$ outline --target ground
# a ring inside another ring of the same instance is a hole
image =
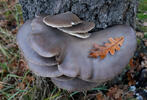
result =
[[[52,84],[50,90],[51,91],[48,96],[42,99],[45,100],[98,100],[147,100],[147,0],[140,0],[137,15],[136,21],[137,25],[136,31],[137,39],[137,49],[135,53],[133,58],[131,59],[129,64],[126,67],[126,68],[120,76],[113,80],[102,85],[92,89],[92,90],[84,92],[67,92],[69,91],[59,89],[51,83]],[[23,24],[22,13],[20,5],[19,5],[17,0],[1,0],[0,3],[0,100],[18,100],[16,99],[25,100],[31,100],[34,96],[34,92],[36,88],[34,84],[35,80],[35,79],[31,72],[29,71],[24,59],[20,52],[16,43],[16,36],[18,28]]]

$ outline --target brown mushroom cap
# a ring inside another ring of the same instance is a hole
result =
[[[96,87],[98,83],[84,81],[80,79],[76,78],[75,78],[71,80],[64,81],[60,80],[56,80],[55,78],[51,78],[53,83],[59,87],[60,88],[65,89],[69,91],[82,91],[91,89],[91,87]]]
[[[95,23],[91,22],[89,22],[83,21],[83,22],[76,25],[74,25],[70,27],[67,27],[57,28],[64,32],[69,34],[73,34],[78,33],[78,34],[82,33],[80,34],[86,33],[91,30],[95,27]]]
[[[56,65],[52,66],[42,66],[38,65],[28,62],[29,69],[35,73],[36,75],[44,77],[58,77],[63,75],[61,72],[60,73]]]
[[[135,33],[131,27],[123,25],[118,25],[101,31],[92,33],[93,34],[90,38],[82,40],[77,38],[72,38],[72,39],[66,50],[66,54],[64,58],[64,60],[58,67],[60,72],[67,76],[72,77],[78,77],[83,80],[91,82],[103,82],[111,79],[118,75],[128,63],[130,58],[132,57],[135,51],[136,47],[136,37]],[[110,37],[114,38],[123,36],[124,38],[124,42],[120,49],[120,51],[116,51],[116,52],[113,56],[109,54],[103,59],[97,58],[98,59],[92,58],[88,58],[88,55],[90,50],[95,43],[103,46],[104,42],[108,42],[108,40]]]
[[[29,37],[29,41],[33,49],[40,55],[44,57],[51,57],[56,56],[60,54],[60,52],[64,51],[66,44],[64,34],[62,31],[60,31],[57,29],[47,26],[42,22],[42,18],[40,17],[38,17],[33,20],[31,26],[32,24],[32,30],[33,30]]]
[[[44,65],[49,65],[47,66],[52,65],[56,65],[57,63],[54,58],[45,58],[38,55],[30,46],[28,40],[27,42],[30,33],[32,32],[31,25],[31,20],[30,20],[26,22],[25,22],[19,30],[17,36],[17,43],[19,46],[19,47],[23,53],[25,58],[30,62],[35,63],[33,64]]]
[[[43,19],[43,22],[47,25],[53,27],[59,28],[60,27],[72,27],[70,26],[78,24],[82,22],[76,15],[71,12],[68,11],[68,12],[63,13],[51,16],[51,15],[48,16]]]

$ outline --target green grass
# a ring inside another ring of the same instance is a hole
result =
[[[19,98],[18,96],[25,94],[30,91],[30,83],[26,81],[26,74],[29,72],[27,71],[22,73],[25,74],[21,76],[16,74],[16,65],[13,65],[13,63],[17,65],[20,59],[21,58],[20,53],[16,47],[16,38],[15,34],[12,33],[12,31],[7,29],[7,27],[0,27],[0,55],[3,57],[0,57],[0,60],[3,60],[0,63],[0,84],[4,85],[2,89],[0,89],[0,99],[3,100],[13,100]],[[0,2],[0,6],[2,6],[6,11],[5,13],[4,11],[2,15],[4,16],[5,20],[16,22],[16,27],[19,27],[22,19],[22,13],[20,5],[18,3],[14,5],[12,9],[8,9],[8,6],[6,2]],[[28,87],[24,89],[20,89],[18,86],[21,81],[24,82],[26,82]],[[9,48],[9,45],[12,45],[12,47],[10,46]],[[1,96],[2,94],[2,98]]]
[[[141,20],[147,21],[147,0],[140,0],[138,10],[137,17]]]
[[[140,0],[139,5],[139,9],[138,7],[139,12],[145,13],[143,12],[147,11],[147,0]]]

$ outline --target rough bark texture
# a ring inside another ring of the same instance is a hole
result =
[[[83,20],[85,20],[94,21],[96,25],[95,29],[99,29],[104,28],[117,24],[128,24],[132,26],[133,27],[135,27],[135,22],[136,10],[137,0],[19,0],[21,5],[22,5],[24,20],[26,20],[32,18],[37,14],[43,13],[52,15],[68,11],[71,11],[76,14]]]
[[[136,24],[135,23],[136,16],[137,0],[19,0],[22,7],[24,20],[30,19],[34,17],[36,13],[37,14],[48,14],[52,15],[68,11],[71,11],[77,15],[83,20],[88,21],[86,20],[95,22],[96,26],[94,31],[109,27],[110,26],[117,24],[126,24],[130,25],[135,28]],[[36,83],[33,85],[36,85],[38,89],[36,90],[34,98],[38,99],[36,100],[41,100],[49,95],[51,88],[55,87],[53,85],[48,78],[46,78],[36,77]]]

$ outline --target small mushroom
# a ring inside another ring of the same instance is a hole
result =
[[[69,27],[65,27],[59,28],[57,29],[61,30],[66,33],[71,34],[79,33],[80,34],[86,33],[91,30],[95,27],[95,23],[91,22],[89,22],[83,21],[83,22],[76,25]]]
[[[35,52],[30,46],[28,41],[27,40],[29,36],[29,32],[30,34],[32,30],[31,27],[31,23],[32,21],[30,20],[26,22],[24,22],[26,23],[22,25],[18,32],[17,37],[17,43],[19,46],[19,47],[23,53],[23,54],[26,59],[27,60],[32,63],[40,65],[49,65],[47,66],[52,65],[56,65],[57,63],[55,59],[56,58],[46,58],[42,57]]]
[[[38,17],[33,20],[31,26],[32,24],[32,31],[29,37],[29,40],[27,40],[31,43],[30,44],[35,51],[40,55],[44,57],[51,57],[58,56],[61,52],[65,51],[65,48],[67,43],[65,41],[64,33],[54,28],[47,26],[42,22],[43,18],[39,17]]]
[[[61,27],[70,27],[74,25],[78,24],[82,22],[76,15],[71,12],[68,11],[68,12],[63,13],[55,15],[50,16],[52,15],[50,15],[46,16],[43,20],[44,23],[49,26],[58,28]]]
[[[76,25],[74,25],[70,27],[66,27],[58,28],[60,30],[71,35],[81,38],[87,38],[92,34],[88,33],[87,32],[91,30],[95,27],[95,24],[92,22],[87,22],[83,21],[83,22]]]
[[[57,15],[51,16],[50,15],[46,17],[43,18],[43,21],[46,25],[57,28],[62,31],[73,36],[80,38],[88,38],[91,34],[87,32],[89,31],[95,27],[95,24],[92,22],[81,21],[76,15],[71,12],[65,12],[67,13],[62,13]]]

